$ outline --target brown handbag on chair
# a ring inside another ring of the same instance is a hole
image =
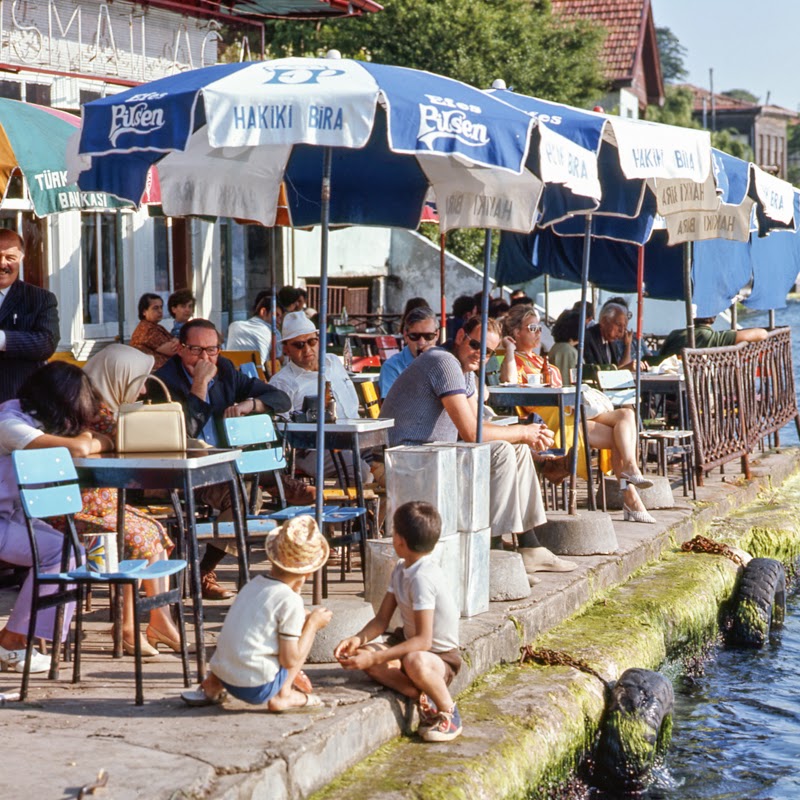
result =
[[[126,386],[126,393],[137,384],[141,386],[148,380],[158,381],[164,391],[168,402],[155,404],[149,401],[124,404],[120,405],[118,414],[116,444],[116,451],[122,453],[151,452],[177,452],[187,450],[187,439],[184,412],[180,403],[172,401],[168,388],[161,379],[153,375],[146,375],[143,382],[139,377]]]

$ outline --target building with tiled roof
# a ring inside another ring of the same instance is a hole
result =
[[[664,89],[652,10],[650,0],[552,0],[553,13],[571,19],[579,18],[592,21],[604,27],[607,33],[601,55],[611,92],[602,102],[609,109],[614,106],[619,106],[619,115],[637,118],[643,113],[647,105],[662,105],[664,101]]]
[[[705,128],[712,130],[732,130],[737,132],[737,137],[753,150],[754,162],[784,179],[787,175],[787,126],[798,122],[798,113],[776,105],[754,103],[717,93],[712,94],[708,89],[690,84],[682,84],[693,93],[693,116]]]

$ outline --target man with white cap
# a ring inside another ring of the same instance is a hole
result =
[[[303,311],[287,313],[283,319],[281,339],[285,356],[290,360],[270,381],[270,385],[281,390],[290,396],[293,412],[302,412],[305,397],[316,397],[318,393],[317,377],[319,366],[319,331]],[[359,402],[355,387],[341,362],[335,355],[326,354],[324,367],[326,379],[330,384],[339,418],[358,419]],[[301,450],[296,453],[296,464],[305,474],[314,475],[317,455],[314,450]],[[325,454],[325,476],[337,475],[330,453]],[[371,481],[370,466],[362,459],[361,464],[362,479],[366,482]],[[352,476],[352,454],[346,451],[342,453],[349,475]]]

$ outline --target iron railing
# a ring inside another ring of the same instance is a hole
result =
[[[710,469],[740,457],[745,478],[750,479],[749,455],[767,436],[774,435],[777,447],[779,429],[794,418],[800,436],[800,413],[797,408],[793,370],[790,332],[788,328],[781,328],[770,332],[766,340],[727,347],[683,350],[683,359],[690,416],[694,436],[698,484],[702,485],[704,476]]]

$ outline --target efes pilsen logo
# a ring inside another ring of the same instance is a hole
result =
[[[418,141],[433,151],[435,141],[443,138],[454,139],[468,146],[479,147],[487,145],[490,140],[486,124],[472,121],[469,115],[482,114],[480,106],[456,101],[450,98],[431,95],[426,95],[431,105],[419,103],[420,115],[420,123]]]
[[[116,146],[117,139],[124,134],[147,134],[162,128],[165,123],[164,110],[160,108],[151,109],[147,102],[165,97],[164,93],[146,93],[132,96],[125,104],[111,105],[112,120],[109,132],[109,139],[112,146]]]

